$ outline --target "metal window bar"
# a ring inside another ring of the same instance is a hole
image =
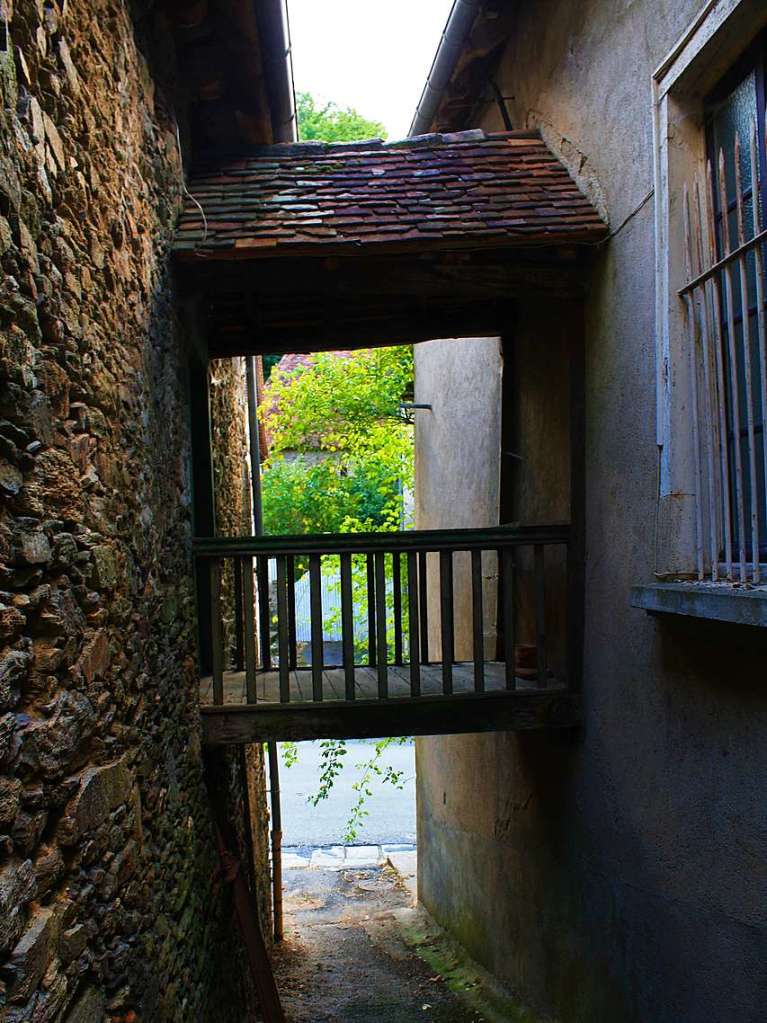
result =
[[[691,425],[695,474],[696,570],[699,579],[732,580],[734,559],[739,583],[760,583],[763,572],[760,548],[767,530],[767,318],[764,248],[767,238],[761,199],[767,156],[766,148],[756,122],[751,123],[747,148],[737,132],[734,144],[734,166],[730,168],[722,150],[716,155],[716,172],[708,160],[703,181],[696,176],[691,188],[685,187],[683,210],[686,285],[678,291],[685,308],[686,336],[690,366]],[[732,232],[727,214],[717,220],[716,205],[724,211],[731,205],[736,221]],[[747,164],[751,177],[750,188],[744,188],[743,169]],[[748,193],[752,194],[751,215],[747,216]],[[735,202],[726,200],[732,186]],[[717,248],[717,227],[721,245]]]

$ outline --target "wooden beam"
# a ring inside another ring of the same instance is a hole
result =
[[[354,308],[338,305],[331,314],[316,309],[302,314],[297,296],[294,305],[286,298],[283,308],[271,316],[261,309],[257,326],[252,325],[242,309],[223,318],[213,309],[211,316],[213,325],[210,338],[211,357],[226,358],[244,355],[314,352],[326,350],[371,348],[445,338],[454,338],[498,335],[509,314],[507,307],[491,302],[477,304],[421,303],[398,303],[393,299],[384,305],[371,304]]]
[[[230,745],[266,741],[295,741],[332,738],[371,738],[389,735],[428,735],[571,728],[577,725],[579,717],[578,697],[564,690],[537,691],[425,696],[416,699],[400,698],[386,701],[372,700],[356,701],[352,704],[335,703],[256,706],[204,707],[201,712],[204,743],[211,745]]]
[[[198,538],[193,541],[195,555],[214,558],[255,555],[281,556],[314,554],[337,555],[345,551],[358,554],[418,551],[428,552],[502,548],[506,546],[531,546],[537,544],[568,544],[571,529],[565,522],[539,525],[504,525],[481,528],[462,528],[450,530],[423,530],[382,533],[313,534],[252,537],[228,537]]]
[[[206,299],[212,326],[211,346],[218,357],[267,351],[314,351],[336,347],[365,347],[445,337],[473,336],[499,333],[509,318],[510,305],[516,296],[536,294],[561,298],[582,296],[585,287],[587,255],[575,245],[546,247],[419,251],[395,255],[355,250],[353,254],[328,255],[324,249],[301,255],[233,261],[212,259],[197,263],[177,263],[177,274],[183,290]]]

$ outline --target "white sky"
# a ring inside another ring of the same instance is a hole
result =
[[[296,91],[310,91],[320,102],[332,101],[342,107],[352,106],[365,117],[383,122],[391,140],[406,136],[452,4],[452,0],[318,0],[288,0]]]

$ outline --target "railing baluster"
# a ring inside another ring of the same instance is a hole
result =
[[[313,701],[323,701],[323,685],[324,653],[323,648],[324,638],[321,578],[321,555],[313,553],[310,557],[310,607],[311,629],[311,647],[312,659],[311,664]]]
[[[241,574],[243,586],[244,642],[244,654],[245,662],[247,703],[257,703],[256,671],[255,600],[253,572],[253,561],[251,557],[242,557],[241,562]]]
[[[504,547],[497,552],[501,571],[502,595],[503,630],[505,674],[506,689],[513,690],[516,686],[516,653],[514,589],[514,572],[513,551],[511,547]]]
[[[355,700],[354,629],[352,571],[352,554],[345,552],[340,555],[341,602],[342,624],[342,656],[344,671],[346,700]]]
[[[235,643],[234,658],[235,670],[242,671],[244,667],[244,635],[242,577],[242,565],[239,558],[233,558],[234,617]]]
[[[453,569],[452,550],[440,551],[440,586],[442,671],[443,693],[449,696],[453,691],[454,631],[453,598]]]
[[[403,641],[402,618],[402,593],[401,564],[399,552],[393,552],[392,557],[392,577],[393,599],[394,629],[394,663],[399,666],[403,664]]]
[[[419,571],[418,575],[419,595],[420,630],[420,641],[421,663],[425,665],[429,664],[428,605],[428,554],[424,551],[418,552]]]
[[[368,624],[368,664],[373,668],[376,664],[376,617],[375,594],[375,579],[374,556],[371,554],[367,554],[367,602]]]
[[[257,556],[257,563],[258,604],[259,620],[259,628],[261,651],[261,665],[264,672],[270,672],[272,668],[271,647],[271,620],[269,574],[269,556]]]
[[[483,597],[482,562],[482,550],[474,549],[471,553],[473,637],[474,678],[474,688],[476,692],[484,692],[485,687],[484,668],[485,655],[484,650],[484,620]]]
[[[278,556],[276,560],[277,566],[277,615],[280,701],[285,703],[290,702],[290,669],[287,585],[287,568],[285,556]]]
[[[570,691],[577,692],[581,690],[583,659],[583,602],[584,596],[581,558],[579,554],[580,546],[571,540],[567,545],[566,556],[566,636],[567,686]]]
[[[222,591],[222,563],[220,559],[213,559],[210,564],[211,618],[212,667],[213,685],[213,701],[215,705],[222,705],[224,701],[223,677],[224,671],[224,652],[223,625],[221,601]]]
[[[537,682],[538,688],[545,688],[547,683],[546,635],[545,626],[545,549],[543,545],[537,544],[534,549],[535,606],[537,666]]]
[[[412,697],[420,696],[420,662],[419,639],[418,568],[417,553],[408,551],[407,558],[408,586],[408,622],[410,677],[410,688]]]
[[[296,670],[297,664],[296,606],[295,581],[295,555],[288,555],[286,564],[287,574],[288,620],[289,658],[289,663],[291,670]]]
[[[383,551],[375,554],[375,586],[376,608],[377,638],[377,666],[378,692],[379,698],[384,699],[388,698],[388,656],[387,633],[386,592],[386,555]]]

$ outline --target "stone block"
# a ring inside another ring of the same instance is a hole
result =
[[[111,658],[110,646],[105,632],[100,631],[86,643],[74,669],[74,673],[80,673],[89,684],[104,675],[109,665]]]
[[[19,632],[26,622],[26,617],[16,607],[10,607],[0,604],[0,638],[5,639],[9,639]]]
[[[322,869],[339,870],[343,869],[345,865],[344,858],[344,852],[342,847],[335,847],[331,849],[315,849],[312,853],[310,863],[311,868],[316,869]]]
[[[43,845],[38,852],[34,861],[34,866],[36,881],[36,888],[38,897],[52,889],[65,873],[66,868],[61,851],[57,846]]]
[[[14,778],[0,777],[0,828],[7,828],[14,820],[20,804],[21,782]]]
[[[28,652],[20,650],[11,650],[0,658],[0,708],[12,707],[18,698],[19,691],[28,671],[31,659]]]
[[[284,869],[297,869],[308,868],[310,863],[310,859],[295,853],[291,853],[283,852],[282,863]]]
[[[12,464],[4,458],[0,458],[0,492],[9,498],[17,495],[23,487],[24,479],[22,472],[16,466]]]
[[[346,847],[345,853],[346,865],[355,867],[362,866],[376,866],[382,861],[381,851],[379,846],[361,846],[355,847]]]
[[[86,948],[88,940],[88,933],[85,924],[79,924],[62,932],[59,943],[59,954],[62,960],[65,964],[77,959]]]
[[[77,1000],[72,1008],[63,1019],[63,1023],[102,1023],[106,1009],[106,999],[103,993],[94,987],[88,987]]]
[[[42,810],[30,813],[22,810],[16,815],[11,832],[14,843],[23,856],[32,853],[36,846],[45,827],[48,815],[46,811]]]
[[[110,590],[116,587],[118,575],[117,560],[113,549],[107,545],[100,545],[93,548],[92,554],[93,560],[93,577],[92,582],[95,588]]]
[[[114,763],[101,767],[85,769],[81,777],[80,789],[67,807],[66,813],[59,826],[59,838],[63,845],[75,844],[85,833],[93,830],[106,821],[113,810],[129,800],[133,783],[133,777],[127,763],[128,758],[124,757]]]
[[[10,862],[0,870],[0,954],[4,953],[17,941],[23,930],[25,921],[24,907],[33,897],[36,891],[33,865],[31,860]]]
[[[35,906],[31,913],[28,925],[20,940],[13,950],[9,959],[0,969],[0,974],[7,983],[9,1000],[18,1002],[25,1001],[38,986],[49,967],[56,951],[61,913],[60,907],[47,907]]]
[[[35,565],[44,564],[50,561],[52,554],[50,544],[46,535],[41,529],[31,527],[21,528],[14,533],[12,548],[12,561],[18,565]]]

